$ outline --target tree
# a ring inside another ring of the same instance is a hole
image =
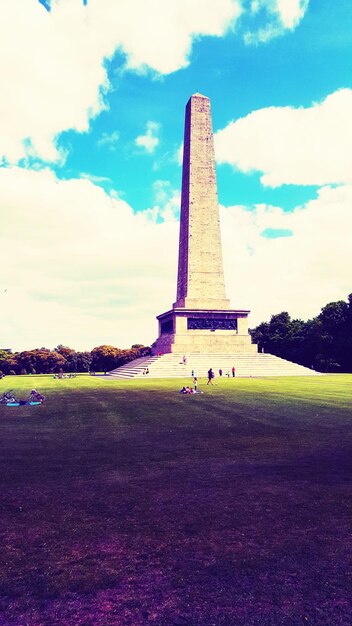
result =
[[[294,335],[299,330],[302,323],[300,320],[291,320],[290,315],[285,311],[278,314],[272,315],[269,323],[263,323],[250,332],[254,342],[258,343],[259,350],[271,353],[284,358],[288,358],[288,354],[294,351]]]
[[[20,369],[26,369],[28,373],[34,370],[38,373],[51,373],[59,370],[65,363],[65,358],[59,353],[46,348],[42,348],[29,351],[19,352],[18,361]]]
[[[292,320],[286,311],[272,316],[270,322],[263,322],[250,331],[253,341],[258,344],[259,349],[296,362],[319,371],[339,371],[352,372],[352,294],[349,294],[347,303],[342,300],[330,303],[323,307],[318,316],[306,322],[298,319]]]
[[[259,352],[269,352],[270,335],[269,332],[269,323],[263,322],[253,329],[248,329],[254,343],[258,345]]]
[[[105,373],[117,367],[118,365],[118,360],[121,355],[121,350],[110,345],[102,345],[94,348],[91,352],[92,358],[92,362],[91,366],[94,371],[104,371]]]
[[[90,369],[92,361],[92,356],[90,352],[74,352],[66,357],[65,371],[70,372],[88,372]]]
[[[349,312],[349,308],[348,304],[344,301],[339,301],[330,303],[323,307],[318,317],[322,322],[325,328],[330,331],[334,333],[338,332],[341,329],[343,329],[347,321]]]
[[[53,350],[56,352],[59,354],[60,354],[66,358],[75,353],[75,350],[61,344],[60,344]]]
[[[326,371],[349,371],[351,367],[351,360],[349,352],[345,348],[350,342],[351,338],[350,317],[350,302],[340,301],[329,303],[322,310],[318,317],[322,326],[322,358]]]
[[[1,371],[5,374],[9,374],[11,370],[18,374],[19,371],[19,366],[16,353],[14,354],[8,350],[0,350],[0,367]]]

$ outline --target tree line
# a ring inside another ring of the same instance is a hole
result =
[[[0,349],[0,375],[37,374],[46,374],[64,372],[72,372],[79,373],[101,371],[109,371],[139,357],[150,354],[150,348],[139,344],[135,344],[129,349],[120,349],[110,345],[102,345],[94,348],[90,351],[78,352],[66,346],[59,345],[53,350],[44,347],[21,352],[13,352],[9,350]]]
[[[332,302],[323,307],[316,317],[307,321],[299,319],[291,319],[289,313],[285,311],[272,316],[269,322],[264,322],[249,331],[251,335],[253,342],[258,344],[259,351],[269,353],[314,369],[321,372],[352,372],[352,294],[350,294],[347,301]]]

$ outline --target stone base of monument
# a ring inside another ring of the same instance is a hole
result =
[[[251,338],[248,332],[248,311],[227,309],[213,310],[194,308],[179,308],[174,308],[158,316],[159,326],[159,335],[153,347],[153,354],[178,353],[196,353],[205,354],[209,353],[230,354],[252,354],[257,352],[257,346],[251,343]]]
[[[153,347],[153,354],[180,353],[182,354],[191,353],[203,354],[212,353],[232,355],[237,354],[253,354],[257,353],[257,345],[251,343],[251,337],[248,335],[240,335],[225,331],[204,332],[199,330],[183,334],[167,334],[163,335],[157,339]]]
[[[144,357],[133,361],[110,372],[106,378],[128,379],[139,378],[145,379],[152,378],[181,378],[190,384],[192,383],[192,371],[199,378],[206,380],[208,369],[212,368],[217,379],[219,370],[222,369],[222,378],[232,378],[232,367],[235,367],[236,377],[298,376],[309,376],[319,374],[313,370],[269,354],[256,353],[252,354],[188,353],[170,353],[157,356]],[[149,371],[148,375],[143,374],[147,367]],[[184,364],[184,355],[187,359]]]

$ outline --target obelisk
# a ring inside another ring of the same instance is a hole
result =
[[[223,354],[250,353],[256,352],[256,346],[252,345],[248,329],[248,310],[231,310],[225,292],[214,149],[210,102],[209,98],[198,93],[194,93],[186,105],[184,139],[178,272],[176,301],[170,310],[157,316],[159,323],[159,335],[153,347],[153,352],[157,354],[168,353],[211,353]]]
[[[191,97],[186,106],[184,138],[181,205],[178,274],[176,307],[211,309],[229,309],[229,302],[226,298],[223,268],[215,160],[210,101],[206,96],[196,93]]]

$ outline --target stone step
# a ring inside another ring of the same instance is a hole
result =
[[[183,355],[173,353],[157,356],[141,357],[108,373],[107,377],[122,379],[145,378],[143,372],[147,367],[150,371],[146,376],[150,378],[191,378],[192,369],[198,378],[207,378],[207,371],[211,366],[217,378],[219,369],[222,368],[224,378],[228,371],[232,377],[231,370],[234,365],[236,369],[236,377],[284,376],[317,375],[318,373],[313,370],[273,355],[260,353],[254,354],[191,354],[187,355],[187,362],[183,365]]]

